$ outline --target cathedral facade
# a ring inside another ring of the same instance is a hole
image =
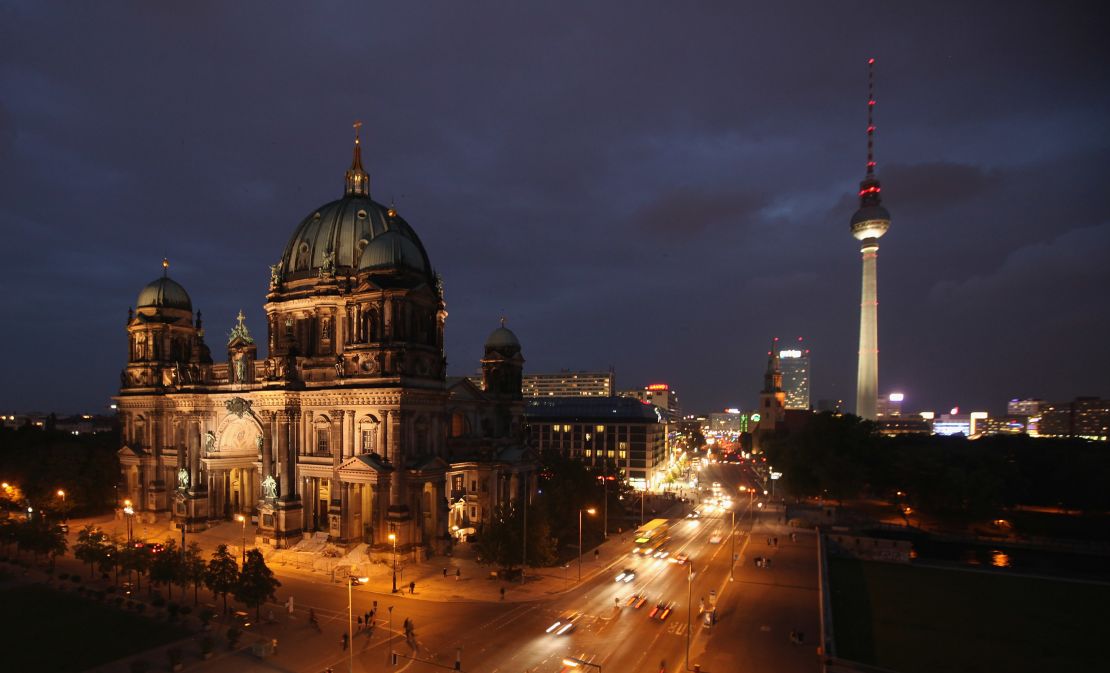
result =
[[[440,549],[452,538],[473,531],[497,505],[531,497],[534,490],[535,455],[526,446],[521,388],[523,362],[519,340],[503,325],[492,333],[485,346],[482,387],[446,377],[443,338],[447,314],[443,287],[415,230],[393,209],[371,200],[357,137],[352,164],[346,173],[343,198],[318,207],[300,222],[270,273],[265,306],[267,353],[262,359],[242,313],[217,358],[207,346],[200,311],[194,313],[189,293],[166,273],[143,288],[127,323],[129,347],[117,403],[124,437],[120,452],[123,492],[145,516],[168,517],[192,532],[240,514],[255,523],[260,542],[288,548],[306,534],[324,532],[333,543],[387,544],[428,549]]]

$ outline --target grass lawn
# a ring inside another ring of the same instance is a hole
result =
[[[65,673],[82,671],[187,636],[188,632],[177,626],[153,621],[68,593],[59,592],[40,586],[10,585],[0,590],[0,643],[6,643],[2,646],[3,670]],[[165,667],[166,661],[151,661],[154,667]]]
[[[905,673],[1004,671],[1009,673],[1105,670],[1106,648],[1110,646],[1110,623],[1104,612],[1110,601],[1110,586],[1008,576],[1001,574],[939,569],[829,557],[829,566],[834,629],[837,656]]]

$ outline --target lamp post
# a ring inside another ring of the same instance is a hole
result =
[[[393,605],[387,607],[389,621],[387,647],[385,648],[387,666],[389,666],[391,659],[392,626],[392,617]]]
[[[687,606],[688,620],[686,632],[685,659],[685,666],[686,670],[690,670],[689,661],[690,635],[692,624],[691,614],[692,610],[692,596],[693,562],[688,560],[688,602]]]
[[[730,539],[731,539],[730,564],[730,571],[729,580],[730,582],[734,581],[734,567],[736,558],[735,551],[735,537],[736,533],[735,528],[736,524],[735,519],[735,508],[730,506],[730,512],[732,521]]]
[[[388,538],[392,543],[393,547],[392,570],[392,593],[397,593],[397,577],[396,554],[396,545],[397,537],[395,533],[391,532],[388,534]]]
[[[123,511],[126,517],[126,527],[129,546],[132,542],[133,536],[133,529],[132,522],[134,511],[131,500],[129,499],[124,501],[124,506]]]
[[[245,536],[245,524],[246,518],[243,514],[239,514],[236,516],[236,520],[241,523],[242,533],[242,552],[243,562],[245,565],[246,559]]]
[[[527,509],[528,505],[527,496],[527,483],[525,486],[525,494],[523,508],[523,531],[522,554],[521,577],[521,584],[524,585],[525,581],[525,574],[527,551],[527,545],[528,541],[527,536]]]
[[[66,519],[66,492],[62,489],[58,489],[56,493],[61,500],[62,508],[62,516],[64,522]]]
[[[584,510],[579,508],[579,536],[578,575],[578,582],[581,582],[582,557],[583,547],[583,511],[593,516],[596,512],[596,508],[588,508]]]
[[[353,632],[353,602],[352,587],[368,581],[368,577],[357,577],[353,575],[348,577],[348,625],[349,629],[348,633],[349,655],[349,673],[353,673],[353,653],[354,649]]]

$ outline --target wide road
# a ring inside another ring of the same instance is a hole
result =
[[[673,518],[668,552],[689,555],[690,565],[632,555],[632,539],[623,541],[629,551],[570,591],[532,602],[438,602],[372,592],[361,586],[353,590],[355,613],[363,613],[378,601],[375,633],[355,635],[353,669],[357,672],[429,673],[451,667],[461,647],[462,670],[474,673],[556,673],[567,670],[562,659],[571,656],[622,673],[684,672],[689,644],[689,662],[707,672],[767,671],[808,672],[818,669],[813,647],[817,633],[816,557],[812,533],[799,533],[794,543],[788,530],[777,522],[781,512],[765,512],[737,490],[741,484],[754,486],[756,477],[743,465],[709,464],[701,471],[701,518]],[[337,671],[347,671],[349,654],[341,649],[339,638],[346,629],[347,591],[345,585],[321,582],[319,577],[282,570],[280,597],[294,596],[298,610],[292,621],[281,615],[281,652],[273,664],[243,654],[193,665],[197,671],[284,671],[319,673],[330,666]],[[733,513],[707,510],[712,482],[720,482],[722,492],[732,495],[738,536],[730,537]],[[402,623],[406,618],[414,620],[417,646],[415,653],[403,640]],[[572,631],[547,633],[547,629],[567,614],[577,614]],[[718,623],[705,626],[698,612],[716,603]],[[807,633],[806,646],[792,645],[787,635],[792,628]],[[637,573],[632,583],[615,583],[615,576],[627,567]],[[401,659],[396,669],[388,664],[390,650],[422,660]],[[660,604],[670,609],[665,620],[652,619],[648,614]],[[309,626],[305,609],[314,608],[321,626],[319,631]],[[751,560],[758,555],[772,559],[769,569],[757,569]],[[647,599],[640,608],[626,604],[633,594]],[[599,570],[592,559],[585,560],[586,573]],[[767,537],[779,537],[778,546],[767,546]],[[572,563],[568,579],[573,586],[576,570]],[[741,560],[732,566],[733,545]]]

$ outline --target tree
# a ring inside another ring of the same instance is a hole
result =
[[[174,539],[167,539],[161,550],[153,554],[150,566],[150,584],[168,585],[178,582],[183,571],[182,557]]]
[[[194,605],[197,605],[199,601],[198,594],[200,585],[204,583],[206,575],[206,565],[201,555],[201,547],[195,542],[190,542],[186,551],[182,577],[183,583],[191,583],[194,588]]]
[[[96,567],[102,565],[104,559],[111,550],[109,536],[105,532],[98,529],[90,524],[85,526],[79,531],[74,549],[74,556],[79,560],[89,565],[91,578],[94,574]]]
[[[551,529],[545,513],[534,506],[529,508],[528,515],[527,546],[527,557],[528,565],[532,567],[543,567],[553,565],[557,559],[557,542],[551,534]]]
[[[140,543],[124,545],[118,553],[120,567],[128,572],[129,576],[133,570],[136,574],[136,590],[141,590],[141,577],[148,572],[151,565],[153,555],[150,546]]]
[[[204,581],[206,586],[216,595],[223,596],[224,612],[228,612],[227,603],[227,594],[234,591],[239,581],[239,569],[235,556],[230,553],[226,544],[220,544],[207,564]]]
[[[489,521],[482,524],[478,529],[476,547],[481,563],[496,565],[503,569],[510,570],[521,562],[523,525],[521,511],[511,505],[499,505],[494,508]]]
[[[261,550],[253,549],[248,551],[239,579],[235,586],[234,593],[235,598],[249,607],[256,607],[256,619],[260,619],[260,606],[268,600],[276,600],[276,589],[282,585],[266,565]]]

